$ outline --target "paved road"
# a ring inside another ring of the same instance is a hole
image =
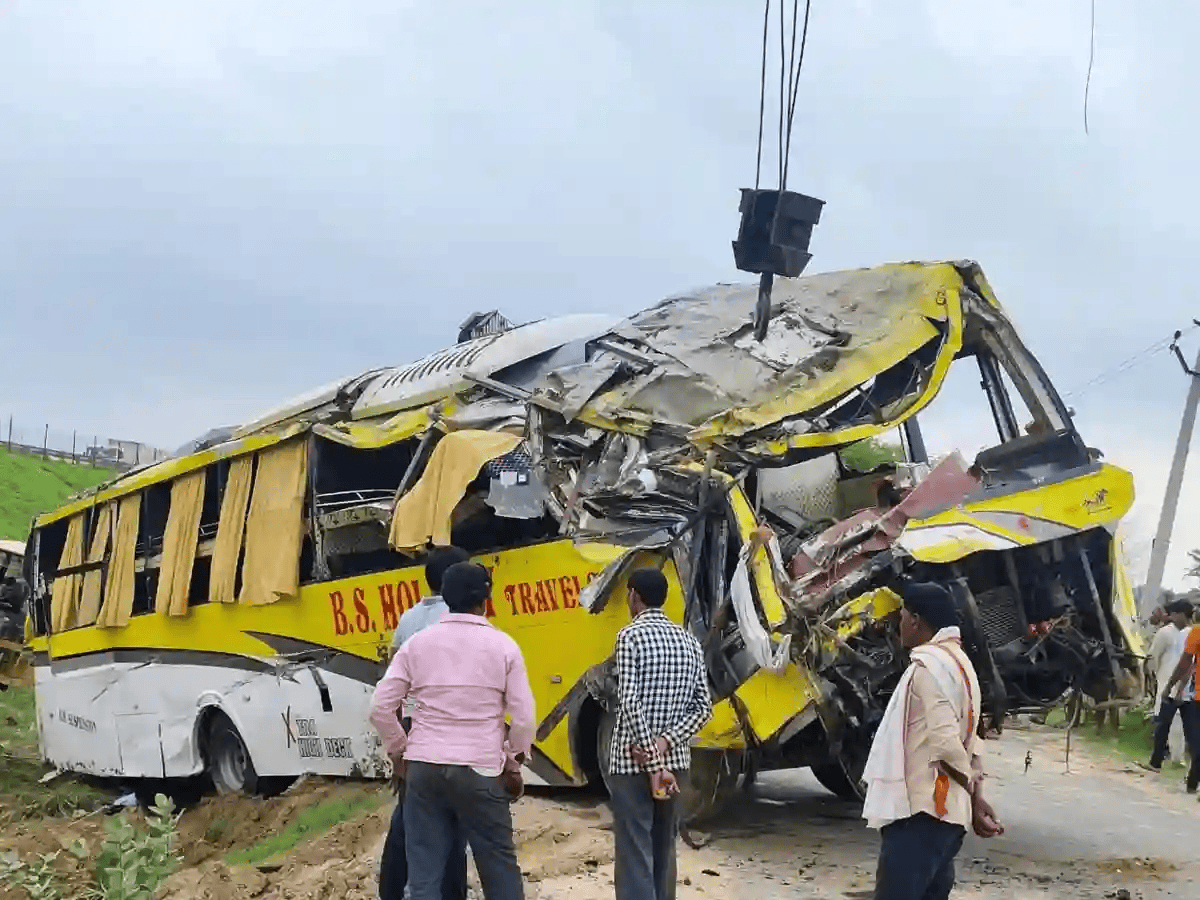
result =
[[[1065,731],[1055,729],[1008,730],[1000,740],[985,743],[989,780],[985,788],[1008,830],[1002,838],[986,842],[969,836],[961,856],[959,877],[962,896],[1119,897],[1122,888],[1133,898],[1200,897],[1200,869],[1190,858],[1191,837],[1200,838],[1200,805],[1183,791],[1182,772],[1154,777],[1134,767],[1081,750],[1076,736],[1068,767]],[[787,824],[779,836],[811,871],[848,884],[838,885],[852,896],[870,888],[878,837],[863,828],[854,811],[826,796],[804,771],[765,776],[752,798],[736,811],[741,823],[728,830],[738,845],[737,832]],[[726,828],[715,835],[722,844]],[[772,853],[775,864],[785,861]]]
[[[986,743],[988,777],[987,791],[1008,830],[1005,836],[989,842],[969,836],[960,856],[958,898],[977,900],[1060,900],[1200,898],[1200,865],[1190,862],[1192,842],[1200,837],[1200,805],[1183,791],[1182,774],[1156,777],[1075,746],[1067,770],[1065,732],[1053,729],[1008,730],[1000,740]],[[877,834],[866,829],[856,810],[827,794],[806,771],[765,774],[750,795],[741,799],[699,852],[680,846],[680,899],[725,897],[748,900],[775,898],[870,898],[878,846]],[[586,874],[543,882],[535,896],[548,900],[586,900],[612,896],[610,864]]]

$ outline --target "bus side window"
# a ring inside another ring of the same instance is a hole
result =
[[[310,508],[301,553],[301,583],[389,570],[411,564],[411,559],[392,550],[388,541],[390,515],[396,492],[420,443],[420,438],[412,438],[372,449],[361,449],[318,438],[313,443]]]
[[[141,494],[138,537],[136,555],[134,600],[132,612],[134,616],[152,613],[157,588],[163,541],[170,504],[170,482],[149,485]]]
[[[222,460],[207,467],[202,507],[200,517],[197,549],[193,565],[188,597],[189,607],[209,603],[212,557],[220,516],[221,502],[228,479],[229,461]]]
[[[33,613],[34,633],[42,637],[48,633],[50,620],[51,586],[66,542],[68,523],[68,519],[64,518],[40,528],[36,535],[37,553],[34,574],[34,593],[31,608]]]

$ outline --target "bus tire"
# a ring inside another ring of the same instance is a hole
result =
[[[204,755],[206,771],[219,795],[244,794],[251,795],[257,793],[259,779],[248,750],[238,730],[225,714],[216,712],[209,721],[204,740]]]
[[[692,767],[681,785],[678,801],[679,822],[689,825],[702,823],[719,815],[736,795],[743,772],[743,753],[739,751],[728,751],[708,749],[692,749]],[[605,712],[601,717],[597,732],[597,757],[601,775],[611,795],[608,782],[611,758],[611,742],[616,720],[615,713]]]
[[[812,766],[811,771],[816,780],[827,790],[839,798],[848,802],[861,803],[865,798],[862,782],[857,782],[848,775],[844,767],[840,761],[835,760],[826,763]]]

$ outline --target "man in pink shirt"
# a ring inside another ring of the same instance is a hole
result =
[[[441,881],[452,846],[455,818],[466,835],[487,900],[523,900],[522,878],[515,854],[510,803],[521,793],[520,767],[530,752],[534,729],[534,702],[521,652],[512,639],[489,624],[484,616],[492,585],[486,568],[464,561],[453,566],[443,575],[442,594],[450,613],[403,644],[376,688],[370,716],[397,771],[405,781],[404,814],[411,900],[440,900]],[[413,726],[407,735],[397,719],[397,711],[407,699]]]

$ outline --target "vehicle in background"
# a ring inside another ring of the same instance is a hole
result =
[[[0,540],[0,690],[6,690],[11,685],[19,682],[25,670],[25,659],[23,653],[27,586],[23,573],[25,541]]]

